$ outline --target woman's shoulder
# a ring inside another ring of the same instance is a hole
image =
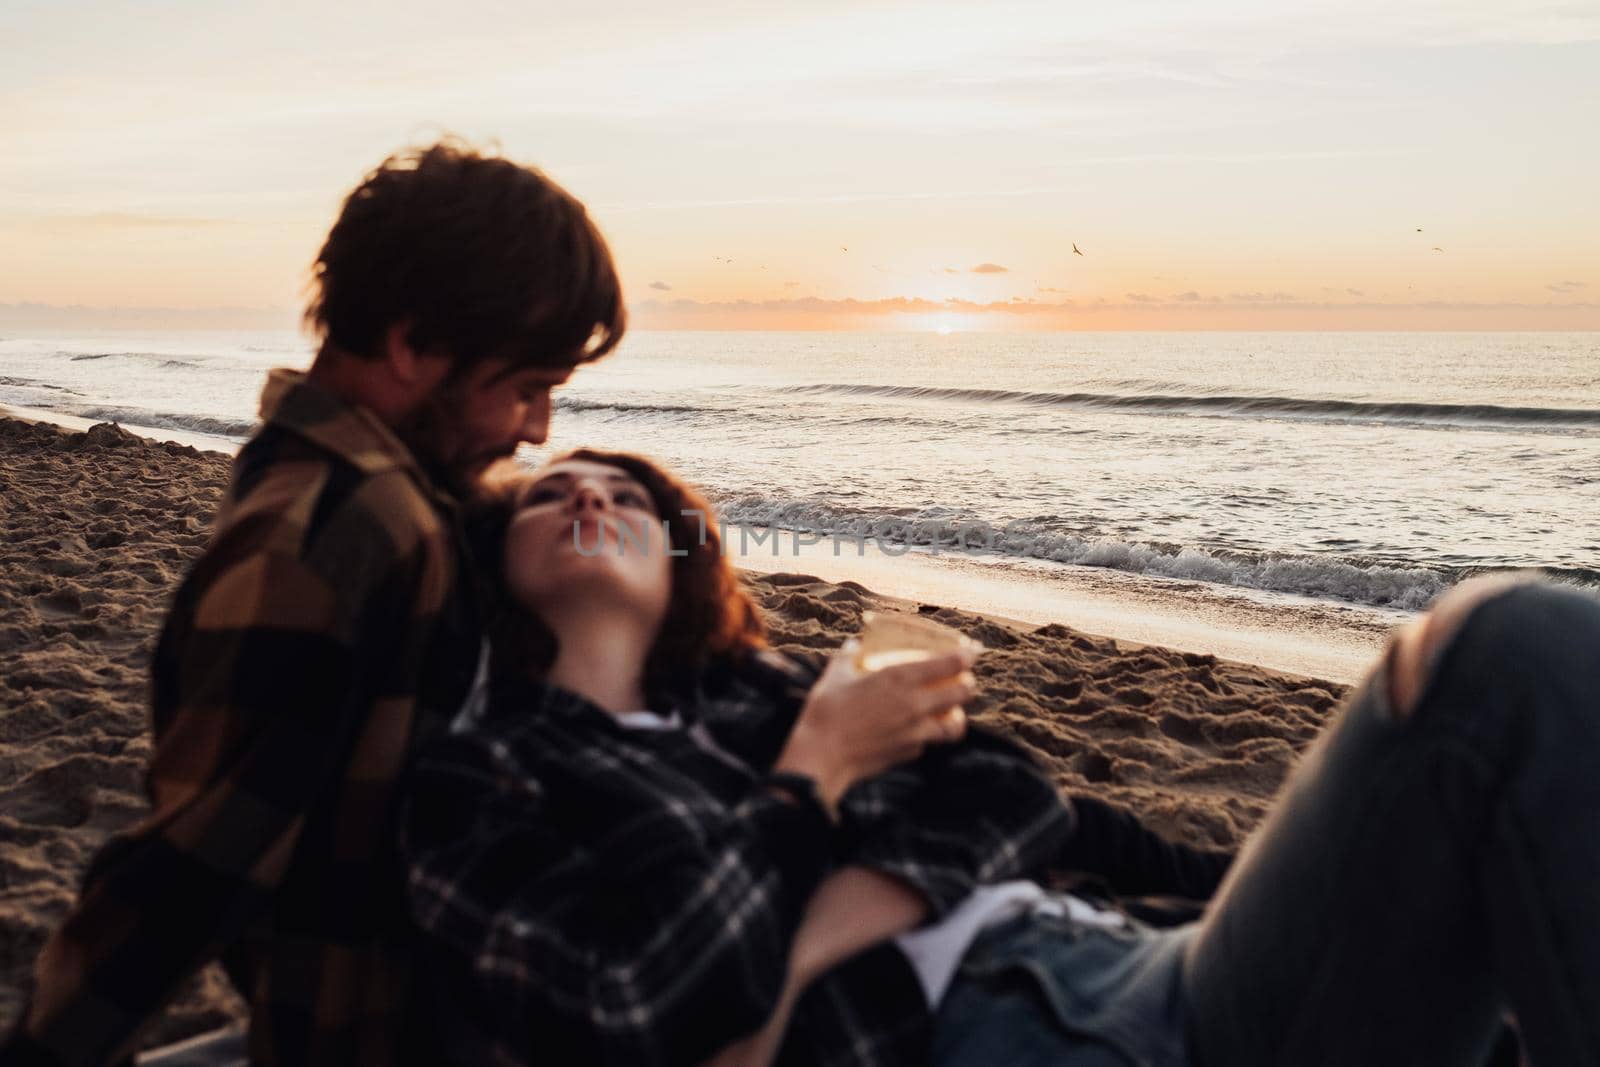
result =
[[[575,754],[588,746],[588,738],[595,732],[598,716],[590,703],[577,694],[537,679],[502,673],[489,676],[481,701],[469,701],[447,726],[433,733],[419,747],[415,761],[423,765],[514,769],[514,774],[529,776],[546,763],[571,761]]]
[[[694,692],[683,705],[691,717],[706,724],[721,745],[755,766],[765,766],[775,758],[821,669],[820,660],[766,647],[713,662],[701,674]]]
[[[786,650],[761,648],[746,651],[736,656],[720,658],[707,666],[698,679],[698,702],[751,702],[784,705],[801,703],[818,678],[826,661],[825,657]]]
[[[749,669],[759,672],[766,672],[779,683],[800,684],[809,688],[816,681],[826,664],[827,658],[824,654],[812,650],[761,648],[750,653]]]

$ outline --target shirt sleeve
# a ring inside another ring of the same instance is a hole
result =
[[[1071,828],[1072,818],[1051,781],[1021,749],[995,734],[974,726],[960,743],[930,748],[919,760],[861,783],[846,794],[840,807],[845,832],[840,861],[863,865],[897,877],[919,890],[930,903],[929,923],[943,918],[979,885],[1042,874]]]
[[[1146,827],[1134,814],[1095,798],[1075,795],[1069,800],[1074,816],[1074,829],[1051,860],[1053,869],[1096,874],[1120,895],[1167,894],[1202,901],[1211,898],[1235,858],[1231,851],[1201,849],[1170,841]]]
[[[789,947],[809,896],[829,867],[834,830],[821,813],[758,788],[729,809],[670,802],[590,842],[559,828],[584,815],[553,811],[544,785],[503,740],[467,733],[442,742],[417,763],[401,816],[413,916],[469,972],[476,1020],[529,1061],[626,1065],[696,1064],[761,1024],[775,1005],[785,977]]]
[[[35,986],[18,1041],[42,1062],[101,1065],[128,1053],[139,1028],[175,994],[183,980],[220,954],[261,911],[284,876],[309,808],[326,787],[370,709],[352,700],[359,656],[350,639],[367,620],[363,612],[388,611],[405,596],[391,573],[389,598],[370,588],[337,590],[318,569],[290,552],[243,548],[224,535],[212,546],[180,598],[162,642],[172,641],[173,703],[158,734],[148,780],[153,811],[132,830],[113,839],[94,859],[78,902],[44,946],[36,965]]]

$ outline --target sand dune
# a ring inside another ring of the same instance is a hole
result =
[[[19,1011],[32,958],[70,903],[85,863],[107,835],[135,821],[144,808],[140,774],[148,753],[146,692],[149,655],[169,595],[201,548],[227,478],[227,457],[138,438],[107,424],[79,434],[12,419],[0,419],[0,1021],[4,1030]],[[1319,729],[1343,688],[1197,655],[1097,638],[1059,625],[1037,627],[879,595],[851,582],[829,583],[803,574],[745,576],[768,613],[777,646],[829,650],[857,628],[863,608],[920,612],[970,633],[990,649],[977,668],[984,692],[969,709],[976,721],[994,724],[1029,746],[1065,790],[1100,794],[1142,813],[1171,836],[1210,846],[1234,844],[1257,822],[1296,754]],[[238,1004],[214,970],[182,996],[150,1040],[177,1038],[238,1014]]]

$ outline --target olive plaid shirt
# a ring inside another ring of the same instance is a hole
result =
[[[459,707],[473,680],[480,639],[453,502],[434,488],[407,448],[371,413],[349,406],[295,372],[274,371],[262,396],[263,427],[240,451],[212,542],[179,589],[154,656],[152,692],[155,747],[146,783],[153,811],[130,832],[112,840],[93,861],[78,903],[37,959],[33,997],[15,1041],[0,1061],[99,1065],[129,1054],[141,1024],[158,1012],[192,973],[219,956],[250,1005],[250,1056],[256,1064],[385,1064],[425,1061],[423,1046],[401,1031],[413,982],[402,888],[390,819],[395,782],[415,744]]]
[[[453,1062],[515,1064],[695,1065],[760,1025],[773,1009],[784,981],[790,944],[811,893],[831,867],[852,863],[892,874],[921,891],[939,918],[981,884],[1042,873],[1073,827],[1073,816],[1045,775],[1014,745],[976,728],[962,744],[931,749],[921,759],[860,784],[844,796],[837,831],[814,806],[792,804],[763,787],[816,670],[771,652],[711,670],[679,708],[687,730],[629,730],[574,693],[533,681],[497,680],[483,717],[463,722],[420,755],[401,812],[414,914],[435,941],[438,992]],[[878,1066],[925,1062],[931,1025],[921,988],[904,956],[885,943],[832,970],[801,998],[779,1064]]]

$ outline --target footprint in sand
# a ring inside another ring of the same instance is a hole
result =
[[[1201,725],[1193,720],[1174,714],[1166,714],[1159,720],[1159,728],[1164,735],[1185,745],[1193,747],[1203,745],[1207,740]]]
[[[34,598],[33,603],[36,611],[46,619],[62,619],[76,617],[82,613],[83,607],[80,597],[76,592],[69,590],[60,590]]]
[[[1112,760],[1107,756],[1098,752],[1085,750],[1078,757],[1076,769],[1087,782],[1094,783],[1106,783],[1114,780]]]

